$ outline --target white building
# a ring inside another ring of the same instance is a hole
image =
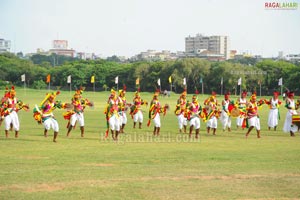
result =
[[[202,52],[206,50],[210,52],[215,55],[222,56],[226,59],[226,60],[230,58],[229,43],[229,37],[227,36],[204,36],[200,34],[198,34],[194,37],[189,36],[185,38],[185,52],[188,54],[195,54],[195,56],[199,55]]]
[[[10,52],[11,48],[11,41],[9,40],[5,40],[0,38],[0,53],[5,52]]]

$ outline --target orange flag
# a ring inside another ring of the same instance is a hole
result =
[[[50,83],[51,77],[51,75],[49,73],[46,78],[46,83]]]

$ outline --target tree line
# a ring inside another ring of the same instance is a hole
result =
[[[35,64],[33,60],[27,60],[19,58],[13,54],[5,53],[0,55],[0,85],[2,88],[9,83],[18,86],[23,86],[24,84],[21,79],[21,75],[25,74],[26,78],[25,81],[26,87],[39,89],[43,89],[47,88],[46,79],[47,75],[51,74],[51,85],[69,89],[67,78],[70,74],[72,78],[72,88],[77,88],[81,86],[88,88],[93,88],[93,83],[98,91],[114,87],[116,89],[115,79],[118,75],[118,85],[120,89],[125,84],[128,91],[134,91],[139,87],[141,91],[147,91],[152,92],[158,88],[165,90],[171,90],[177,92],[182,92],[184,88],[183,79],[186,78],[186,86],[189,93],[194,93],[197,89],[201,94],[203,86],[204,93],[209,93],[216,90],[217,93],[229,91],[232,93],[239,92],[241,86],[242,90],[257,91],[261,89],[263,94],[271,94],[273,90],[281,90],[278,81],[282,77],[284,90],[287,88],[298,92],[300,76],[300,66],[284,61],[277,61],[265,59],[253,64],[242,64],[238,62],[227,61],[215,62],[197,58],[187,58],[168,61],[147,62],[145,61],[129,63],[122,63],[100,59],[96,60],[66,60],[58,66],[53,66],[45,61],[38,60],[39,64]],[[93,75],[95,78],[95,83],[90,82]],[[160,79],[161,86],[158,85],[157,79]],[[136,81],[139,77],[139,85],[136,85]],[[241,79],[241,85],[238,85],[238,79]]]

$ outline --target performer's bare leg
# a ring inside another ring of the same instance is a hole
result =
[[[19,132],[17,131],[15,131],[15,138],[18,138],[19,134]]]
[[[228,131],[231,132],[231,128],[229,127],[228,126]]]
[[[212,128],[213,131],[213,135],[216,135],[216,128]]]
[[[191,138],[193,129],[194,126],[192,126],[194,125],[190,126],[189,137],[190,138]]]
[[[136,126],[136,122],[134,122],[133,128],[137,127]]]
[[[80,127],[81,133],[81,137],[84,137],[84,126],[82,126]]]
[[[293,137],[295,136],[294,132],[290,131],[290,136]]]
[[[155,137],[156,133],[156,129],[158,129],[154,126],[153,134]]]
[[[187,126],[186,125],[182,126],[184,127],[184,133],[186,133]]]
[[[112,138],[114,140],[116,140],[115,135],[113,130],[111,130]]]
[[[257,138],[261,138],[260,134],[260,130],[257,130]]]
[[[48,135],[48,130],[46,129],[44,129],[44,137],[47,137]]]
[[[57,139],[56,141],[58,134],[58,132],[54,132],[53,142],[57,142]]]
[[[277,126],[275,126],[274,129],[275,132],[277,127]]]
[[[195,138],[198,139],[199,137],[199,129],[196,129],[196,134]]]
[[[7,139],[9,135],[8,130],[5,130],[5,135]]]
[[[120,133],[124,133],[124,129],[126,124],[122,124],[120,131]]]
[[[157,136],[159,136],[160,132],[160,127],[157,127],[157,134],[156,132]]]
[[[210,131],[210,127],[207,127],[207,132],[209,135]]]
[[[249,128],[246,134],[246,136],[247,138],[253,128],[255,127],[253,126],[249,127]]]
[[[119,131],[116,130],[115,133],[116,137],[115,135],[115,140],[118,140]]]
[[[69,136],[71,131],[73,127],[71,126],[73,125],[69,125],[67,135],[68,138]]]
[[[143,128],[142,127],[142,123],[140,121],[139,123],[139,129]]]

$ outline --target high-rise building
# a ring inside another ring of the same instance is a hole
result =
[[[11,41],[9,40],[5,40],[0,38],[0,53],[3,52],[9,52],[11,48]]]
[[[198,55],[205,51],[206,53],[209,52],[212,54],[217,55],[223,55],[224,59],[226,59],[226,60],[230,58],[229,45],[229,40],[228,36],[204,36],[200,34],[198,34],[194,37],[189,36],[185,38],[185,52],[188,54],[193,54]]]

